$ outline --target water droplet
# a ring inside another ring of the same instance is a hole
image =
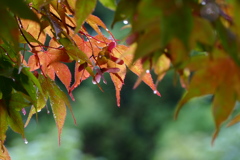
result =
[[[127,20],[123,20],[123,24],[128,24],[129,22]]]
[[[100,43],[100,41],[97,41],[97,43]]]
[[[15,83],[15,79],[13,78],[12,79]]]
[[[108,31],[110,30],[106,28],[106,31]]]
[[[80,59],[76,62],[80,63]]]
[[[150,73],[150,70],[146,70],[146,73]]]
[[[38,110],[36,111],[39,112],[42,110],[40,109]]]
[[[26,138],[23,139],[25,144],[28,144],[28,142]]]
[[[56,115],[54,114],[53,115],[53,116],[56,120]]]
[[[59,40],[61,38],[57,36],[56,39]]]
[[[98,83],[94,80],[92,80],[93,85],[94,84],[96,84]]]
[[[208,3],[201,8],[200,13],[202,17],[209,20],[210,21],[214,21],[219,17],[220,11],[219,6],[215,3],[211,3],[213,2],[209,3]]]
[[[58,0],[58,3],[61,3],[61,0]]]
[[[8,55],[6,52],[5,55]]]
[[[50,112],[51,111],[47,110],[47,114],[50,114]]]
[[[205,0],[204,0],[200,3],[203,5],[207,5],[206,4]]]
[[[153,93],[156,94],[157,94],[158,91],[156,90],[155,89]]]
[[[32,9],[32,7],[29,8]]]

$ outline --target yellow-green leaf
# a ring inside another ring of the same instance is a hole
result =
[[[77,27],[76,25],[75,32],[77,33],[81,27],[88,16],[94,11],[97,1],[98,0],[77,0],[76,3],[75,12],[75,16]]]

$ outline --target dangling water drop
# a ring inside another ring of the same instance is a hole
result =
[[[155,89],[153,93],[156,94],[157,94],[158,91],[156,90]]]
[[[150,70],[146,70],[146,73],[150,73]]]
[[[25,144],[28,144],[28,142],[26,138],[23,139]]]
[[[76,62],[80,63],[80,59]]]
[[[110,30],[106,28],[106,31],[108,31]]]
[[[123,20],[123,24],[128,24],[129,22],[127,20]]]

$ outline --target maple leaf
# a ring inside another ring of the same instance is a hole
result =
[[[138,76],[141,77],[141,80],[150,87],[153,91],[153,93],[159,95],[157,96],[161,96],[161,95],[154,84],[150,73],[145,70],[142,65],[141,60],[139,60],[135,61],[132,65],[133,57],[134,59],[134,54],[136,49],[136,45],[134,44],[130,46],[130,48],[127,47],[123,45],[118,45],[116,48],[117,51],[123,53],[123,55],[119,58],[123,59],[124,63],[128,66],[130,70]],[[136,85],[135,87],[137,87]]]
[[[187,66],[191,70],[197,69],[194,74],[190,82],[188,91],[186,93],[180,101],[176,110],[175,114],[175,118],[177,118],[179,112],[183,105],[187,102],[192,98],[201,96],[209,94],[213,94],[214,96],[212,108],[212,111],[215,123],[216,129],[214,134],[212,138],[212,143],[213,143],[219,132],[222,123],[227,120],[229,116],[232,112],[235,106],[236,100],[238,100],[240,96],[240,90],[239,92],[240,86],[240,69],[230,57],[226,55],[225,51],[216,48],[213,52],[214,57],[211,59],[207,56],[200,56],[192,61]],[[205,65],[199,64],[194,64],[198,59],[203,59]],[[237,122],[233,118],[233,123]]]
[[[68,90],[69,89],[71,81],[71,74],[69,69],[68,66],[61,62],[70,62],[69,57],[64,50],[65,49],[55,49],[51,48],[44,52],[38,52],[38,53],[31,56],[30,57],[28,63],[29,68],[30,66],[31,71],[41,68],[42,72],[46,75],[47,75],[53,80],[55,80],[55,73],[61,81],[65,86]]]

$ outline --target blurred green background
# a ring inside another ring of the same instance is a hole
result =
[[[137,78],[134,74],[128,72],[122,92],[121,99],[121,108],[116,107],[115,92],[114,87],[107,74],[104,75],[108,81],[108,85],[102,84],[104,92],[100,91],[97,86],[93,85],[90,79],[84,82],[73,93],[75,97],[76,101],[72,103],[74,114],[77,120],[77,125],[74,125],[73,120],[69,112],[63,129],[60,146],[58,146],[57,128],[56,128],[52,114],[47,114],[47,110],[42,110],[39,114],[38,122],[33,118],[25,131],[29,143],[25,145],[20,135],[8,130],[6,144],[12,158],[12,160],[74,160],[239,160],[240,154],[240,141],[237,140],[240,135],[240,125],[238,124],[229,128],[223,128],[213,146],[211,144],[211,137],[214,130],[214,125],[210,105],[212,97],[208,96],[194,99],[187,104],[181,111],[177,121],[173,120],[174,109],[184,90],[180,86],[174,78],[174,73],[168,73],[158,87],[163,97],[157,97],[147,85],[141,84],[137,89],[133,90],[132,88]],[[97,8],[94,14],[98,16],[110,27],[114,13],[98,4]],[[117,39],[123,39],[129,30],[128,29],[120,30],[125,25],[120,21],[112,30]]]

